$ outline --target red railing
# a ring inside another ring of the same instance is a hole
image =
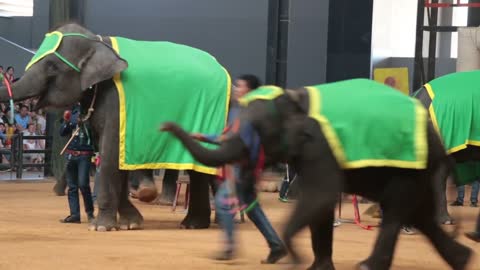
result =
[[[431,0],[426,0],[425,5],[425,7],[430,8],[438,8],[457,7],[476,7],[480,8],[480,3],[467,3],[463,2],[460,0],[456,0],[456,2],[454,3],[432,3]]]

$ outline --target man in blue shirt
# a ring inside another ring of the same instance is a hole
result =
[[[80,121],[81,108],[78,103],[72,110],[64,112],[64,122],[61,126],[60,131],[60,136],[71,136],[78,126],[79,130],[68,146],[65,152],[65,156],[67,160],[66,170],[66,174],[68,189],[68,199],[70,210],[70,215],[59,221],[63,223],[80,223],[80,207],[78,189],[82,193],[85,209],[89,222],[94,219],[94,209],[91,191],[89,174],[91,163],[91,158],[94,154],[93,139],[92,135],[87,123]]]
[[[20,109],[20,113],[15,115],[15,120],[17,128],[20,132],[26,129],[27,129],[28,125],[30,122],[30,116],[28,115],[29,109],[27,106],[23,105],[22,105]]]

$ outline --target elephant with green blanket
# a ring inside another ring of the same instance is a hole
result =
[[[220,133],[225,125],[229,98],[230,80],[228,72],[208,53],[188,46],[167,42],[140,41],[119,37],[97,35],[76,24],[67,24],[47,34],[35,55],[27,66],[25,74],[20,80],[12,84],[13,98],[18,101],[33,97],[39,97],[36,109],[44,107],[67,108],[81,101],[83,118],[89,118],[102,160],[97,201],[99,209],[96,220],[88,226],[91,230],[108,231],[115,229],[137,229],[143,226],[143,217],[128,199],[128,171],[141,170],[144,179],[140,181],[139,196],[145,200],[153,200],[157,193],[152,177],[152,169],[163,169],[188,170],[192,181],[188,213],[182,223],[185,228],[207,228],[210,224],[209,183],[215,177],[216,168],[207,167],[197,162],[174,137],[168,134],[158,134],[157,129],[158,124],[165,121],[180,121],[192,132],[207,133]],[[3,86],[0,90],[0,102],[9,100],[7,89]]]
[[[480,179],[480,70],[460,72],[450,74],[437,78],[426,84],[420,89],[412,94],[428,109],[430,118],[432,123],[441,136],[444,145],[448,154],[456,162],[455,173],[458,185],[464,185],[476,180]],[[440,223],[447,224],[452,224],[453,220],[450,216],[447,209],[446,187],[448,172],[443,170],[441,175],[437,184],[440,188],[439,196],[441,201],[438,212],[438,219]]]
[[[300,178],[298,183],[301,196],[286,225],[283,238],[295,261],[300,260],[292,245],[292,237],[308,225],[310,229],[315,260],[309,269],[333,269],[332,252],[334,210],[339,192],[361,195],[380,204],[383,210],[383,222],[372,253],[369,258],[359,264],[359,269],[390,269],[398,236],[402,225],[412,225],[424,233],[445,261],[454,269],[465,269],[471,255],[471,250],[456,241],[440,228],[435,221],[436,199],[434,189],[435,173],[449,166],[449,160],[434,128],[427,120],[427,112],[418,101],[391,88],[369,80],[357,79],[285,91],[273,86],[262,87],[246,95],[242,101],[244,108],[240,114],[238,133],[225,139],[219,149],[213,150],[204,148],[190,137],[180,126],[174,123],[164,123],[163,128],[178,137],[196,159],[209,166],[219,166],[226,163],[239,162],[249,158],[249,149],[243,138],[251,129],[260,136],[268,164],[285,161],[294,166]]]

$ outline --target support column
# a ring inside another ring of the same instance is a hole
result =
[[[327,78],[327,82],[331,82],[354,78],[370,78],[371,52],[372,25],[373,9],[373,0],[359,0],[355,1],[345,0],[330,0],[328,20],[328,37]]]
[[[413,90],[419,89],[426,81],[425,78],[423,58],[423,40],[424,34],[423,29],[425,14],[425,0],[418,0],[417,11],[416,34],[415,52],[414,71],[413,86]]]
[[[289,22],[290,0],[269,0],[269,18],[267,46],[267,61],[266,84],[274,84],[282,87],[286,87],[287,77],[287,66],[288,44]]]
[[[476,27],[480,26],[480,8],[474,8],[470,7],[468,11],[468,19],[467,26]],[[480,0],[470,0],[469,3],[480,3]]]

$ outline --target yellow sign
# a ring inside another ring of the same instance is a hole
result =
[[[378,68],[374,69],[374,80],[381,83],[388,85],[402,92],[407,95],[409,95],[409,83],[408,68],[403,67],[401,68]]]

